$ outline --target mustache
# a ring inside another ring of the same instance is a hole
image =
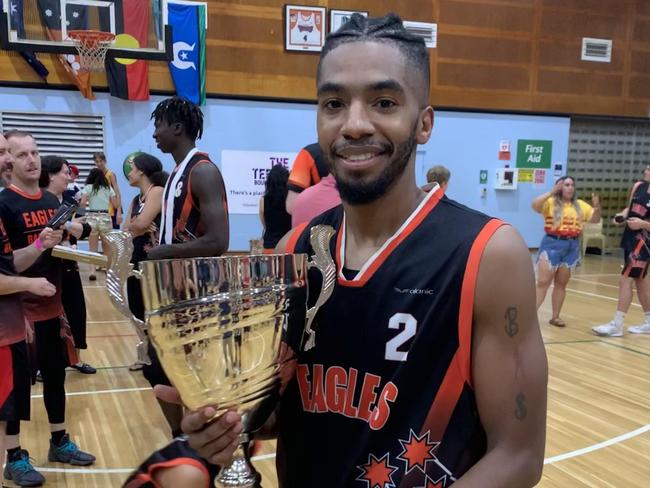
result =
[[[335,143],[330,147],[331,154],[338,154],[346,150],[351,149],[366,148],[370,147],[379,149],[381,153],[382,152],[392,153],[394,147],[391,143],[387,142],[378,142],[370,140],[362,140],[358,141],[352,141],[339,144]]]

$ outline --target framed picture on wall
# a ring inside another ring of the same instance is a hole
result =
[[[285,5],[285,50],[292,51],[320,52],[324,44],[326,32],[326,7],[319,7],[295,5]]]
[[[352,14],[357,13],[365,17],[369,16],[367,11],[360,11],[338,10],[330,9],[330,21],[329,25],[330,29],[329,32],[333,32],[337,30],[344,24],[349,21]]]

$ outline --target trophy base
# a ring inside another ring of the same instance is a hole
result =
[[[224,466],[219,473],[215,480],[214,486],[217,488],[261,488],[261,476],[255,469],[250,462],[249,449],[249,442],[241,442],[234,454],[232,463],[228,466]]]

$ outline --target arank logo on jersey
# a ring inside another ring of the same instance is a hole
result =
[[[351,368],[347,371],[344,367],[335,366],[329,367],[325,372],[323,364],[312,364],[312,374],[309,373],[309,365],[299,364],[296,371],[296,375],[300,391],[303,409],[307,412],[322,413],[330,412],[340,414],[350,418],[356,418],[367,422],[372,430],[379,430],[385,425],[390,415],[390,404],[396,401],[398,394],[398,388],[394,383],[388,382],[378,391],[383,379],[379,376],[367,373],[360,379],[358,370]],[[356,389],[360,385],[360,394],[357,404],[354,403]]]
[[[435,291],[432,289],[409,288],[399,289],[401,288],[395,286],[394,289],[397,292],[401,294],[422,295],[434,295]]]

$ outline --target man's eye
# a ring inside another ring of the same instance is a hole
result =
[[[386,99],[382,99],[377,102],[378,106],[383,109],[387,109],[392,108],[396,105],[392,100]]]
[[[343,106],[341,102],[337,100],[330,100],[326,102],[325,101],[324,107],[331,110],[335,110],[340,108]]]

